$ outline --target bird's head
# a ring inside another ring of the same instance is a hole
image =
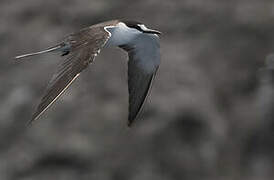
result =
[[[123,21],[126,25],[127,26],[130,28],[133,28],[143,33],[156,34],[161,34],[161,32],[159,31],[147,28],[144,24],[136,21]]]

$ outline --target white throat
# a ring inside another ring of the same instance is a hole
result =
[[[107,31],[111,34],[111,36],[108,41],[106,45],[107,46],[119,46],[129,44],[137,37],[135,36],[141,35],[139,34],[143,33],[137,30],[138,29],[130,28],[123,23],[124,22],[120,22],[115,26],[106,26],[105,29]]]

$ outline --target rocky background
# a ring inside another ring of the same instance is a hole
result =
[[[272,59],[270,55],[274,50],[274,2],[266,0],[168,0],[143,0],[137,1],[113,0],[0,0],[0,180],[88,180],[92,179],[101,180],[168,180],[172,179],[201,180],[272,180],[274,176],[274,113],[274,69],[270,62],[265,68],[265,58]],[[20,63],[13,60],[14,56],[28,52],[43,49],[56,43],[66,35],[87,26],[103,21],[118,18],[138,20],[155,29],[162,31],[161,42],[162,63],[157,75],[152,91],[141,117],[131,129],[126,126],[128,105],[126,66],[127,54],[118,48],[106,49],[97,58],[94,64],[82,73],[80,77],[58,101],[30,129],[26,126],[46,87],[47,83],[61,58],[56,53],[30,58]]]

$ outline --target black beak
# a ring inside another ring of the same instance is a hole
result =
[[[158,35],[163,34],[161,32],[156,30],[149,29],[145,31],[143,32],[145,33],[156,34],[160,34]]]

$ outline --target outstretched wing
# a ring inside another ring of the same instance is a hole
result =
[[[134,45],[129,45],[121,47],[127,51],[129,56],[128,67],[128,80],[129,102],[129,109],[128,122],[128,126],[130,126],[134,120],[135,120],[142,108],[149,92],[152,82],[157,70],[160,63],[160,51],[159,38],[157,35],[145,34],[140,34],[134,42]]]
[[[53,76],[49,83],[47,90],[31,119],[30,123],[39,118],[42,113],[46,111],[69,86],[79,75],[82,70],[86,68],[93,61],[95,57],[100,51],[111,35],[106,31],[105,31],[103,26],[92,26],[87,28],[86,28],[77,33],[69,35],[62,44],[67,47],[65,54],[69,53],[68,54],[67,58],[60,64],[56,72]]]

